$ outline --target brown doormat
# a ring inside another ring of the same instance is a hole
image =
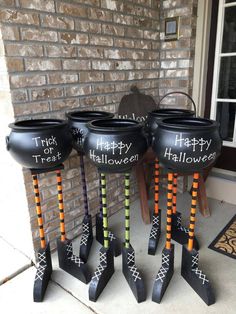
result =
[[[236,215],[234,215],[232,219],[229,222],[223,229],[215,239],[209,246],[209,248],[223,254],[235,259],[236,259]]]

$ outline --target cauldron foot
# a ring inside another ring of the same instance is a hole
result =
[[[162,263],[161,267],[158,272],[154,285],[152,295],[152,301],[159,303],[160,303],[163,296],[174,273],[174,246],[175,245],[171,244],[171,249],[168,249],[164,248],[162,252]]]
[[[81,259],[85,262],[87,262],[90,251],[93,241],[92,221],[91,215],[85,215],[83,220],[82,227],[82,231],[83,229],[80,245],[80,250],[79,255]]]
[[[148,254],[151,255],[155,255],[158,243],[160,238],[161,230],[161,210],[159,210],[158,214],[153,213],[152,226],[149,238],[148,249]]]
[[[87,266],[81,258],[73,254],[73,250],[72,243],[70,240],[66,239],[65,241],[61,241],[60,239],[57,239],[57,246],[59,263],[59,267],[65,271],[78,279],[83,282],[87,284],[90,280],[91,279],[91,275],[89,270]]]
[[[194,248],[190,252],[185,245],[184,247],[183,245],[182,253],[182,257],[181,274],[183,277],[188,283],[203,300],[207,305],[210,305],[215,303],[215,297],[210,284],[209,280],[203,272],[198,268],[198,264],[199,254]]]
[[[188,243],[189,236],[188,231],[189,233],[189,229],[185,227],[182,226],[181,221],[181,213],[179,212],[175,212],[177,213],[172,213],[172,223],[171,225],[172,239],[182,245],[184,245]],[[194,237],[193,245],[196,250],[199,250],[199,243],[195,236]]]
[[[101,213],[97,213],[96,216],[96,239],[102,246],[104,243],[103,224],[103,218]],[[118,238],[117,239],[111,231],[108,231],[109,244],[111,248],[113,251],[113,255],[116,257],[120,255],[121,253],[121,244]]]
[[[96,269],[89,286],[89,300],[92,301],[96,302],[97,299],[104,289],[114,272],[114,261],[113,250],[110,248],[106,248],[102,247],[100,250],[100,263]]]
[[[137,268],[135,264],[135,254],[134,250],[130,244],[130,248],[125,248],[125,246],[123,246],[122,251],[122,267],[123,273],[135,297],[138,303],[142,302],[146,300],[146,291],[144,285],[143,278],[142,280],[141,275]]]
[[[33,296],[34,302],[42,302],[44,297],[45,292],[52,273],[52,266],[51,259],[50,246],[48,242],[45,249],[39,249],[38,254],[39,266],[36,273],[34,284],[33,292]]]

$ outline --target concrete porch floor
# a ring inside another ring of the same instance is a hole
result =
[[[216,303],[208,307],[180,275],[181,259],[181,246],[175,242],[175,272],[160,305],[151,301],[153,283],[161,264],[161,252],[164,245],[165,231],[165,198],[161,197],[160,203],[162,210],[162,236],[155,256],[147,255],[147,246],[150,229],[150,225],[144,225],[141,220],[139,200],[132,204],[131,213],[131,241],[136,253],[136,264],[144,278],[147,291],[147,300],[138,305],[122,273],[121,264],[121,256],[115,258],[115,273],[99,298],[96,303],[88,301],[88,286],[58,268],[57,253],[53,253],[53,274],[42,303],[33,303],[32,298],[32,289],[36,270],[34,266],[30,266],[28,260],[26,263],[28,267],[25,271],[21,264],[21,272],[13,278],[0,286],[0,304],[4,314],[15,313],[20,309],[23,313],[76,313],[85,314],[90,313],[105,314],[116,313],[114,314],[139,313],[147,314],[158,313],[171,313],[180,314],[189,312],[193,313],[235,313],[236,305],[236,281],[235,260],[211,250],[207,247],[236,212],[236,206],[209,199],[212,216],[206,219],[197,213],[196,234],[200,243],[200,261],[199,266],[209,278],[214,289],[216,297]],[[124,221],[124,210],[109,218],[109,226],[117,236],[123,239]],[[178,195],[178,211],[182,212],[184,226],[188,225],[190,197],[188,193]],[[94,271],[98,263],[98,253],[100,245],[94,240],[90,257],[88,263]],[[0,267],[7,267],[7,263],[11,263],[13,256],[9,257],[6,253],[1,255]],[[78,252],[80,237],[74,241],[74,253]]]

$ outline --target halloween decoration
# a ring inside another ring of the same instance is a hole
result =
[[[173,173],[186,172],[194,172],[193,178],[192,195],[190,219],[188,244],[183,246],[181,274],[190,285],[209,306],[215,302],[214,295],[208,279],[204,273],[198,267],[198,253],[194,246],[194,235],[197,195],[199,172],[215,162],[220,153],[221,147],[221,140],[219,135],[218,124],[211,120],[199,118],[168,118],[159,123],[154,138],[153,148],[160,161],[168,170],[167,218],[167,223],[166,246],[162,253],[162,265],[158,273],[154,284],[152,298],[153,301],[160,303],[173,274],[174,254],[174,247],[171,243],[171,238],[173,199]]]
[[[114,116],[112,113],[101,111],[75,111],[67,113],[69,127],[73,137],[73,146],[77,151],[80,159],[80,163],[81,179],[83,188],[84,210],[84,217],[82,227],[82,236],[80,246],[80,257],[85,261],[87,261],[92,244],[93,240],[92,223],[92,218],[89,212],[89,208],[87,194],[87,188],[85,172],[84,159],[84,152],[83,147],[85,135],[88,133],[87,124],[89,121],[101,119],[110,119]],[[103,239],[102,206],[100,206],[100,210],[96,217],[96,238],[99,243],[103,244]],[[117,239],[111,231],[109,231],[109,234],[111,242],[111,246],[114,251],[114,255],[117,256],[121,253],[119,240]],[[102,189],[99,183],[100,190]]]
[[[130,207],[129,200],[130,178],[130,171],[134,165],[138,162],[145,152],[147,148],[147,141],[143,133],[142,125],[133,120],[123,119],[114,119],[110,120],[99,120],[93,121],[88,124],[88,133],[85,139],[84,146],[84,150],[86,154],[99,170],[101,179],[102,191],[103,219],[104,244],[100,252],[100,263],[95,272],[90,284],[89,291],[89,300],[96,301],[101,292],[102,292],[114,271],[114,263],[113,254],[109,244],[107,212],[106,193],[106,178],[105,173],[125,173],[125,243],[122,249],[122,263],[123,273],[138,303],[144,301],[146,297],[146,294],[143,281],[139,272],[135,264],[134,250],[130,244]]]
[[[158,104],[160,105],[163,99],[170,95],[175,94],[181,94],[185,96],[190,99],[194,107],[194,111],[183,109],[176,109],[172,108],[164,109],[157,109],[152,111],[148,113],[148,117],[145,125],[145,129],[148,135],[150,145],[154,144],[153,143],[154,136],[159,124],[164,118],[173,117],[193,117],[196,112],[196,106],[194,102],[191,97],[187,94],[183,92],[172,92],[163,96]],[[161,224],[161,209],[159,209],[158,197],[159,191],[159,161],[157,157],[155,160],[154,189],[155,201],[154,206],[154,210],[152,218],[152,226],[149,238],[148,249],[148,254],[155,255],[160,236]],[[173,183],[173,195],[172,228],[172,238],[177,242],[181,244],[186,244],[188,240],[188,229],[181,225],[181,213],[176,210],[177,179],[177,174],[174,174]],[[194,244],[197,249],[199,248],[198,242],[195,237]]]
[[[41,207],[39,186],[38,181],[38,174],[52,171],[56,171],[60,222],[60,238],[57,242],[58,246],[58,250],[59,266],[64,270],[87,284],[90,279],[90,274],[85,264],[80,258],[73,255],[72,242],[66,238],[62,187],[61,170],[63,167],[62,163],[66,160],[70,153],[72,148],[72,138],[66,122],[62,120],[52,119],[40,119],[36,120],[26,120],[13,123],[8,126],[12,129],[10,135],[6,138],[7,148],[15,160],[23,166],[30,169],[33,181],[37,219],[39,230],[41,248],[38,252],[38,256],[39,266],[36,273],[34,285],[34,302],[42,302],[52,271],[52,267],[49,242],[46,244]]]

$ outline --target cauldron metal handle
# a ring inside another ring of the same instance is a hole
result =
[[[9,150],[10,149],[9,144],[9,136],[6,136],[5,139],[6,145],[6,149]]]
[[[164,95],[160,100],[158,104],[159,106],[161,102],[161,101],[166,97],[173,94],[181,94],[186,96],[192,103],[194,108],[195,116],[196,118],[196,105],[194,101],[190,95],[184,92],[180,91],[173,91],[175,92],[170,92]]]

